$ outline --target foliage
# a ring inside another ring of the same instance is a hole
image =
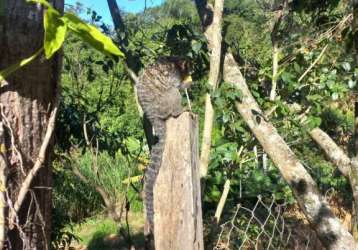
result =
[[[273,22],[274,12],[264,4],[273,1],[227,0],[225,4],[224,23],[224,40],[235,56],[249,85],[252,94],[265,112],[261,118],[270,120],[283,138],[300,158],[323,192],[334,188],[347,202],[351,199],[348,183],[325,158],[323,153],[312,141],[307,132],[318,125],[325,131],[342,147],[350,147],[353,123],[352,92],[357,89],[358,70],[349,51],[349,21],[342,23],[348,15],[347,7],[344,1],[321,1],[316,9],[317,1],[292,1],[283,21],[278,34],[280,48],[277,99],[270,102],[268,96],[272,75],[272,48],[270,34]],[[231,186],[223,217],[227,217],[238,202],[251,206],[259,196],[266,200],[292,205],[295,201],[293,195],[277,169],[267,156],[235,109],[234,102],[242,100],[240,91],[224,81],[214,92],[207,87],[208,51],[205,39],[201,33],[196,12],[191,2],[171,0],[161,6],[148,9],[143,13],[133,14],[123,13],[128,33],[126,52],[132,59],[136,73],[162,55],[175,55],[191,60],[195,83],[189,91],[193,109],[200,117],[200,130],[203,119],[205,94],[210,93],[213,98],[215,117],[209,173],[205,183],[204,202],[204,218],[209,222],[220,198],[225,181],[230,179]],[[138,167],[146,164],[149,157],[132,86],[125,74],[122,62],[99,53],[70,33],[64,46],[63,93],[57,135],[59,158],[68,157],[71,167],[76,166],[91,182],[106,189],[113,199],[130,197],[132,211],[138,212],[141,208],[139,195],[123,181],[135,177],[141,176],[142,172]],[[70,201],[78,200],[87,204],[88,212],[80,211],[76,218],[84,218],[99,212],[104,204],[91,185],[81,183],[71,174],[70,169],[61,169],[56,175],[57,182],[55,192],[58,199],[54,204],[62,211],[67,211],[65,222],[72,222],[75,207],[79,207],[80,203]],[[91,24],[101,28],[107,35],[112,35],[111,29],[102,23],[97,13],[89,10]],[[250,228],[249,234],[256,235],[258,228]],[[94,158],[91,149],[98,150],[98,156]],[[134,183],[135,188],[141,190],[141,183]],[[248,220],[243,218],[240,222],[243,226]],[[95,158],[99,169],[93,168]],[[87,139],[85,138],[84,125],[87,129]],[[62,209],[59,201],[65,201]]]

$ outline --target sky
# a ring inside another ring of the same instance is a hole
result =
[[[106,23],[108,24],[112,24],[112,21],[106,0],[65,0],[65,4],[74,4],[77,2],[81,2],[85,7],[89,7],[97,12],[98,15],[102,16],[102,20]],[[121,10],[128,12],[132,12],[135,13],[140,12],[144,10],[145,2],[145,0],[117,0],[117,2]],[[147,0],[147,7],[151,7],[159,5],[165,1],[163,0]]]

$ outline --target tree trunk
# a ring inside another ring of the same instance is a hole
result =
[[[9,165],[7,184],[7,188],[10,199],[7,203],[10,207],[16,202],[22,182],[36,162],[45,135],[51,112],[56,106],[59,87],[59,79],[61,67],[61,55],[55,55],[51,60],[47,61],[43,58],[39,58],[10,76],[6,81],[2,82],[0,97],[3,114],[2,120],[7,120],[11,129],[7,128],[5,140]],[[17,215],[15,227],[8,232],[8,238],[12,249],[48,249],[50,244],[51,226],[52,195],[51,191],[52,185],[51,156],[53,149],[52,141],[47,148],[47,153],[43,162],[43,166],[36,175]],[[31,55],[43,46],[43,9],[40,5],[30,4],[22,0],[4,0],[4,14],[0,28],[0,69],[5,68]],[[64,0],[52,0],[48,1],[59,10],[63,12]]]
[[[203,250],[203,230],[201,204],[199,164],[198,160],[199,156],[198,147],[198,119],[194,118],[187,112],[181,115],[177,118],[170,118],[166,123],[167,130],[165,148],[163,154],[162,165],[159,172],[154,189],[154,229],[155,249],[160,250]]]

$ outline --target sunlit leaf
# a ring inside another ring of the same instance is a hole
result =
[[[0,82],[4,80],[11,74],[20,68],[28,64],[36,58],[42,52],[43,48],[41,48],[33,55],[27,58],[20,61],[21,62],[16,63],[5,69],[0,71]]]
[[[124,179],[122,182],[123,184],[136,183],[140,182],[141,181],[143,177],[142,175],[137,175],[139,176],[136,176]]]
[[[81,38],[85,42],[91,45],[92,47],[109,56],[115,56],[124,57],[124,55],[108,36],[103,34],[94,26],[86,23],[76,16],[70,13],[65,13],[62,19],[68,26],[68,28]]]
[[[45,55],[47,59],[51,58],[54,53],[59,49],[60,49],[64,41],[66,34],[67,29],[67,25],[65,24],[61,18],[61,17],[58,12],[51,8],[46,11],[46,12],[44,16],[44,20],[45,36],[44,43]]]

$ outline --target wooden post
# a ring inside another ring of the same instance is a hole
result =
[[[187,111],[177,118],[172,118],[167,121],[167,129],[166,142],[162,161],[162,165],[158,175],[154,189],[154,237],[156,250],[203,250],[203,234],[200,185],[199,162],[198,137],[198,121],[197,117],[192,117]]]

